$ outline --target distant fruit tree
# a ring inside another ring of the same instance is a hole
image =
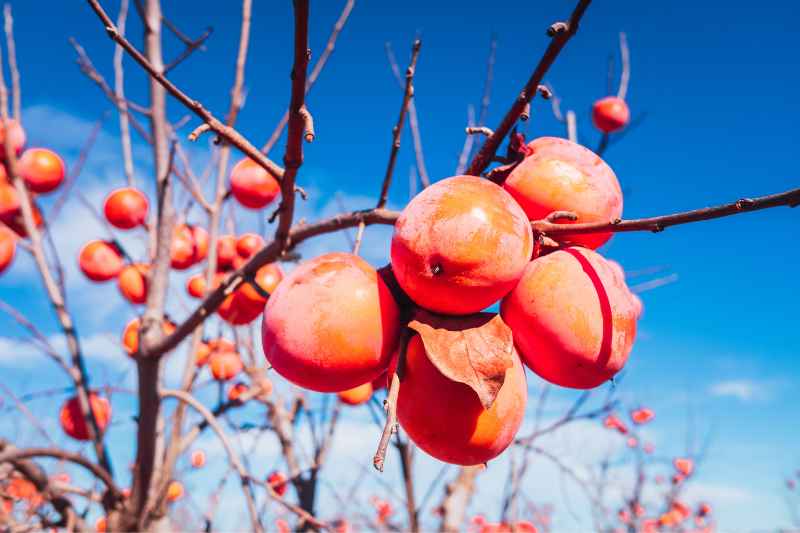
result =
[[[551,510],[520,506],[518,495],[530,453],[546,457],[588,492],[597,530],[662,531],[692,526],[708,531],[713,525],[709,503],[692,509],[680,500],[680,490],[694,472],[697,457],[672,458],[661,500],[655,504],[643,500],[644,466],[654,446],[642,441],[637,428],[652,421],[656,413],[644,405],[631,409],[627,423],[612,396],[596,410],[583,409],[587,391],[554,424],[520,436],[529,394],[525,366],[548,384],[589,391],[612,379],[627,364],[643,303],[628,286],[623,268],[596,251],[619,231],[661,231],[671,226],[800,202],[800,189],[692,211],[633,220],[623,219],[623,193],[615,173],[601,157],[611,138],[632,122],[625,98],[629,75],[627,43],[622,41],[623,74],[618,92],[594,102],[591,119],[603,138],[595,152],[576,142],[574,112],[561,113],[555,93],[542,81],[562,49],[576,33],[591,0],[580,0],[568,19],[549,26],[547,49],[500,123],[492,130],[482,120],[469,123],[459,174],[430,183],[422,165],[417,165],[424,188],[399,213],[386,207],[402,132],[407,122],[418,141],[413,82],[422,42],[415,40],[407,70],[395,72],[403,91],[386,169],[374,207],[311,222],[294,220],[305,144],[315,141],[313,114],[305,99],[334,48],[355,1],[347,0],[325,50],[309,72],[309,0],[294,0],[294,57],[286,115],[262,150],[234,128],[242,106],[252,0],[243,0],[241,34],[228,112],[222,120],[170,80],[169,71],[205,44],[208,34],[192,40],[162,15],[160,0],[134,1],[146,31],[141,51],[124,35],[129,1],[121,0],[116,21],[107,14],[110,1],[88,0],[89,6],[115,45],[115,81],[111,88],[75,41],[80,66],[118,110],[127,186],[109,191],[104,203],[93,207],[107,235],[89,237],[77,257],[81,273],[98,284],[116,281],[120,294],[137,308],[137,318],[120,326],[122,348],[136,367],[138,405],[131,487],[121,488],[103,437],[114,415],[107,391],[87,373],[81,337],[65,298],[63,271],[49,235],[48,218],[68,200],[76,177],[54,151],[26,145],[11,10],[5,7],[6,55],[10,84],[0,78],[0,274],[12,268],[17,252],[32,255],[66,342],[64,350],[55,350],[30,316],[2,301],[2,307],[65,372],[72,390],[59,409],[59,422],[67,438],[88,443],[84,453],[0,440],[0,519],[11,531],[33,529],[161,531],[177,528],[215,528],[214,499],[194,514],[173,516],[175,506],[187,496],[178,465],[208,469],[206,453],[192,444],[208,429],[219,438],[234,476],[240,479],[247,527],[253,530],[470,529],[481,531],[549,531]],[[405,490],[399,514],[388,500],[373,496],[369,514],[343,506],[335,517],[318,514],[318,481],[343,407],[368,405],[383,428],[372,463],[382,472],[390,444],[397,449]],[[613,513],[557,455],[539,446],[537,438],[577,419],[597,419],[622,437],[635,455],[639,482]],[[283,468],[272,472],[251,472],[220,419],[245,404],[260,406],[280,445]],[[524,452],[513,472],[498,521],[465,514],[480,469],[512,446]],[[197,120],[187,140],[214,137],[214,181],[209,188],[191,169],[178,126],[167,121],[167,103],[183,105]],[[413,448],[460,468],[427,514],[414,489]],[[530,104],[537,94],[553,100],[555,115],[565,123],[567,138],[541,137],[528,142],[515,128],[532,113]],[[355,227],[354,248],[304,259],[287,273],[285,262],[297,261],[296,247],[307,239]],[[377,224],[394,226],[387,264],[377,269],[358,255],[365,227]],[[149,144],[152,155],[154,195],[134,182],[131,127]],[[144,107],[126,98],[121,58],[126,54],[148,75],[149,103]],[[224,218],[223,208],[255,210],[273,229],[235,232]],[[188,353],[179,389],[162,385],[162,362],[180,347]],[[205,367],[220,389],[218,402],[208,406],[194,394]],[[146,256],[133,258],[116,237],[122,232],[140,232],[148,241]],[[184,42],[185,50],[171,63],[162,56],[162,32],[169,30]],[[299,454],[297,422],[308,411],[313,445],[311,457]],[[183,292],[197,302],[183,317],[165,315],[166,301]],[[189,218],[175,206],[174,188],[185,187],[197,207]],[[90,474],[94,486],[76,486],[53,460]],[[286,127],[286,142],[281,165],[268,156]],[[309,393],[337,393],[338,402],[312,401]],[[254,349],[252,326],[260,324],[263,354]],[[177,273],[191,269],[186,285],[175,289]]]

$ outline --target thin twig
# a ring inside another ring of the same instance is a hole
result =
[[[430,185],[430,181],[425,163],[423,148],[419,127],[415,98],[412,98],[409,102],[408,111],[410,131],[411,131],[417,169],[421,181],[424,189]],[[386,52],[390,65],[391,69],[396,81],[402,90],[405,86],[405,82],[399,68],[391,43],[387,42],[385,46]]]
[[[305,93],[308,94],[335,49],[335,43],[341,31],[344,27],[355,4],[355,0],[347,0],[343,9],[333,28],[323,52],[315,63],[307,79]],[[280,137],[289,120],[289,110],[287,109],[265,144],[260,150],[267,155],[272,149]]]
[[[122,46],[128,53],[149,75],[153,79],[165,88],[168,92],[202,120],[218,135],[241,151],[273,175],[277,180],[281,180],[283,176],[283,170],[263,154],[235,129],[226,125],[219,120],[198,101],[191,98],[165,77],[163,73],[158,69],[137,49],[126,39],[120,35],[113,22],[100,5],[98,0],[87,0],[90,6],[104,25],[110,38]]]
[[[404,328],[402,335],[401,333],[400,344],[398,350],[398,360],[396,368],[392,375],[390,384],[386,399],[384,401],[384,408],[386,411],[386,420],[378,446],[377,450],[373,459],[373,465],[378,471],[383,472],[385,457],[387,448],[392,435],[397,431],[397,404],[399,393],[401,378],[404,371],[406,352],[412,333],[408,328]]]
[[[487,139],[474,158],[466,174],[471,175],[480,175],[490,163],[501,143],[508,134],[525,108],[526,104],[534,98],[545,75],[569,39],[577,32],[579,23],[591,0],[580,0],[572,13],[568,22],[559,22],[552,25],[549,30],[552,40],[528,81],[510,109],[506,114],[500,124],[495,130],[495,134]]]
[[[11,5],[7,2],[4,6],[4,17],[5,21],[4,28],[6,39],[9,68],[11,74],[12,90],[12,102],[13,118],[19,122],[21,119],[21,98],[20,77],[19,70],[17,66],[16,47],[13,31],[13,18]]]
[[[630,54],[625,32],[620,32],[619,37],[620,54],[621,56],[622,68],[619,88],[617,93],[617,97],[623,100],[626,98],[630,77]]]
[[[128,187],[133,187],[135,183],[134,178],[134,167],[131,142],[128,112],[128,104],[125,97],[124,86],[123,51],[121,45],[117,44],[114,51],[113,62],[115,77],[114,95],[118,104],[120,131],[120,140],[122,148],[124,170]],[[120,32],[124,37],[128,10],[128,0],[120,0],[120,9],[117,20],[117,26]]]
[[[396,161],[397,154],[400,147],[400,139],[409,103],[414,94],[413,81],[417,60],[421,46],[421,39],[416,39],[412,46],[412,53],[410,62],[405,74],[405,88],[404,95],[397,122],[393,129],[393,140],[389,159],[384,177],[378,202],[375,208],[383,208],[388,200],[388,193]]]

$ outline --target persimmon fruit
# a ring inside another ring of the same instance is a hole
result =
[[[81,441],[85,441],[89,440],[89,431],[86,420],[84,418],[80,407],[79,398],[75,396],[66,401],[62,406],[59,415],[60,424],[65,433],[74,439]],[[107,399],[93,392],[89,392],[89,405],[101,434],[108,425],[111,417],[111,404]]]
[[[391,246],[392,269],[399,284],[408,296],[421,307],[439,313],[460,315],[478,312],[500,299],[514,287],[531,256],[533,242],[531,228],[527,217],[515,200],[499,186],[485,179],[472,176],[455,176],[438,182],[427,188],[411,200],[397,220]]]
[[[503,186],[519,204],[531,220],[542,220],[555,211],[568,211],[577,215],[577,223],[608,222],[621,216],[623,204],[622,192],[616,176],[611,168],[596,154],[583,146],[563,138],[540,137],[527,144],[528,155],[511,171]],[[610,239],[612,232],[601,233],[552,235],[555,240],[561,242],[571,242],[595,249]],[[561,219],[560,223],[571,223]]]
[[[150,267],[148,264],[136,263],[124,267],[119,273],[117,278],[119,291],[125,299],[134,304],[145,304],[147,297],[147,290],[148,284],[147,277]]]
[[[353,406],[364,404],[370,399],[373,393],[373,387],[371,381],[353,388],[337,393],[338,398],[342,403]]]
[[[237,376],[243,369],[243,365],[240,357],[238,353],[230,351],[214,352],[209,358],[208,362],[213,378],[218,381],[227,381]]]
[[[596,128],[602,132],[607,134],[616,132],[624,128],[630,122],[630,111],[628,106],[624,99],[613,96],[609,96],[596,101],[593,105],[592,110],[592,119]]]
[[[14,232],[4,226],[0,226],[0,273],[4,272],[12,263],[16,254],[16,243],[17,237]]]
[[[506,370],[503,384],[489,409],[484,407],[475,391],[468,385],[451,380],[443,375],[429,359],[419,335],[414,335],[408,344],[403,375],[400,386],[397,408],[398,420],[415,444],[428,454],[447,463],[463,465],[474,465],[486,463],[504,451],[512,442],[523,420],[527,398],[527,384],[523,367],[517,355],[513,354],[513,365]]]
[[[51,192],[60,186],[65,177],[65,165],[60,156],[51,150],[43,148],[32,148],[25,151],[20,158],[18,170],[28,189],[36,193],[44,194]]]
[[[276,178],[250,158],[244,158],[233,167],[230,178],[231,192],[236,200],[244,207],[252,209],[261,209],[270,204],[280,193],[280,186]]]
[[[12,150],[18,156],[22,151],[26,142],[26,134],[20,123],[14,119],[9,119],[6,126],[0,122],[0,160],[5,160],[6,157],[5,146],[7,142],[11,144]]]
[[[106,198],[104,204],[104,213],[106,218],[110,224],[117,228],[125,230],[131,229],[144,224],[146,220],[149,207],[149,203],[146,195],[139,190],[131,187],[124,187],[112,191]]]
[[[517,287],[501,302],[501,316],[513,331],[515,345],[526,365],[545,380],[561,386],[580,389],[594,388],[615,375],[624,365],[627,360],[635,337],[638,312],[624,279],[596,252],[582,247],[567,247],[530,261]]]
[[[296,385],[319,392],[336,392],[349,389],[372,380],[385,371],[397,344],[400,328],[398,307],[389,289],[375,269],[360,257],[346,253],[330,253],[302,263],[282,281],[271,295],[263,312],[262,337],[265,357],[279,374]]]
[[[103,282],[108,281],[116,277],[120,272],[124,265],[124,261],[121,252],[115,243],[106,241],[94,240],[86,244],[79,253],[79,267],[86,277],[95,282]]]

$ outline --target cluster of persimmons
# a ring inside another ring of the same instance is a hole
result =
[[[384,387],[401,361],[397,414],[401,424],[419,447],[442,461],[466,465],[485,463],[500,454],[512,441],[523,420],[527,393],[524,364],[548,382],[578,389],[593,388],[613,377],[625,364],[633,342],[642,304],[626,285],[622,267],[594,251],[611,237],[611,233],[569,234],[556,236],[556,245],[544,247],[529,223],[563,211],[579,222],[608,221],[622,216],[622,192],[614,172],[600,157],[584,147],[564,139],[543,136],[520,148],[523,157],[501,185],[475,176],[455,176],[437,182],[413,198],[398,218],[391,244],[391,267],[379,272],[354,253],[329,253],[304,262],[286,276],[277,264],[268,264],[226,297],[217,314],[232,325],[248,324],[263,314],[262,335],[264,354],[276,372],[299,387],[321,392],[337,392],[342,402],[355,406],[368,400],[375,389]],[[121,295],[135,305],[147,301],[149,264],[133,262],[116,241],[91,240],[79,251],[79,269],[93,282],[117,281]],[[216,273],[191,275],[186,288],[191,297],[202,298],[265,245],[260,235],[220,235],[216,245]],[[32,194],[50,193],[64,180],[64,164],[56,154],[42,148],[23,151],[25,134],[14,121],[4,137],[20,155],[19,173]],[[280,191],[277,180],[253,161],[244,158],[230,172],[230,193],[243,208],[262,209],[273,202]],[[103,212],[108,225],[123,231],[149,227],[147,194],[131,186],[114,190],[104,199]],[[170,255],[172,269],[184,271],[207,260],[210,235],[200,226],[182,223],[175,226]],[[198,366],[208,365],[215,380],[232,381],[244,368],[233,342],[220,338],[203,341],[195,357]],[[16,237],[24,235],[15,188],[4,178],[0,183],[0,216],[5,224],[0,245],[0,271],[12,261]],[[610,97],[596,103],[593,120],[600,130],[610,133],[624,126],[629,118],[624,101]],[[90,438],[76,397],[68,400],[60,411],[64,432],[78,440]],[[111,415],[110,402],[93,392],[89,401],[100,431],[105,430]],[[121,341],[127,354],[135,358],[139,350],[139,318],[126,325]],[[229,401],[235,401],[249,389],[240,382],[229,388]],[[166,335],[175,328],[171,321],[163,321]],[[499,313],[484,311],[499,303]]]

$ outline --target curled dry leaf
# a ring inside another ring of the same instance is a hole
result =
[[[451,380],[469,385],[476,393],[485,409],[490,408],[504,382],[506,370],[513,365],[514,349],[512,332],[499,315],[492,313],[480,313],[472,315],[454,317],[435,315],[426,311],[419,311],[408,326],[419,334],[429,358],[439,371]]]

